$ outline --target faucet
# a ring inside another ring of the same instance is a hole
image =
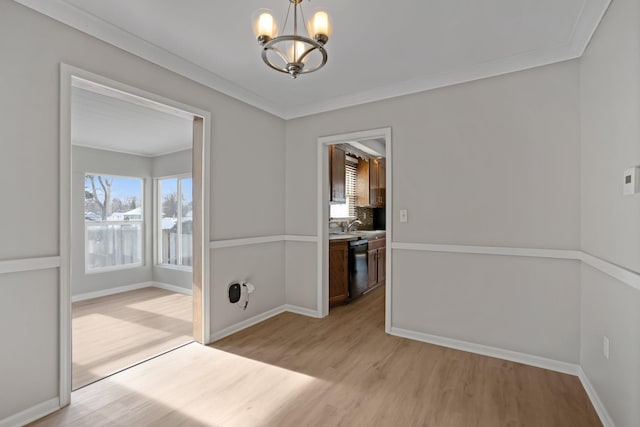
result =
[[[353,220],[347,224],[346,229],[345,231],[347,232],[351,231],[351,228],[355,225],[363,225],[363,224],[359,219],[355,219]]]

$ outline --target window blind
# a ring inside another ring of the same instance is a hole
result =
[[[355,217],[356,215],[357,189],[356,190],[357,176],[357,159],[354,163],[349,157],[347,157],[346,166],[346,195],[348,207],[349,215],[351,217]]]

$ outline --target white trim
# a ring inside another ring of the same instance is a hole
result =
[[[615,424],[592,384],[591,383],[588,378],[582,367],[578,367],[578,376],[586,392],[604,427],[615,427]]]
[[[53,256],[51,257],[29,258],[9,260],[0,260],[0,274],[14,273],[47,269],[59,268],[61,265],[61,257],[57,256]]]
[[[59,163],[60,175],[59,186],[60,200],[59,209],[60,215],[59,246],[61,261],[59,280],[59,353],[59,395],[61,407],[69,405],[71,401],[72,384],[71,380],[72,372],[72,353],[71,320],[72,316],[71,289],[71,212],[72,189],[71,174],[72,165],[71,124],[71,96],[73,80],[73,69],[61,62],[59,71],[60,81],[59,118],[60,122],[59,141]]]
[[[580,17],[578,19],[574,28],[574,33],[572,37],[573,41],[574,53],[575,57],[581,57],[584,53],[597,29],[604,16],[611,4],[612,0],[603,0],[600,5],[593,2],[586,1]]]
[[[285,311],[309,317],[317,318],[321,318],[322,316],[315,310],[310,309],[303,307],[298,306],[289,304],[285,304],[284,307]]]
[[[270,235],[268,236],[264,236],[234,239],[211,241],[209,245],[210,249],[217,249],[252,245],[269,243],[284,242],[303,242],[316,243],[318,239],[317,236],[303,235]]]
[[[605,260],[589,254],[585,252],[581,252],[581,261],[587,265],[600,271],[637,290],[640,290],[640,275],[636,272],[629,270],[609,262]]]
[[[512,56],[482,63],[463,70],[452,70],[390,85],[317,103],[313,103],[293,108],[277,104],[213,73],[205,68],[138,37],[67,2],[46,0],[14,0],[19,3],[103,41],[227,95],[285,119],[290,119],[362,104],[481,79],[576,58],[581,56],[591,37],[597,28],[602,17],[610,4],[610,0],[601,0],[589,3],[582,11],[569,38],[554,47],[529,51]]]
[[[270,243],[281,242],[285,240],[285,235],[273,235],[271,236],[254,237],[235,239],[226,240],[210,241],[210,249],[217,249],[235,247],[252,245]]]
[[[225,328],[213,334],[210,339],[210,342],[214,342],[241,331],[285,312],[289,312],[315,318],[320,318],[321,316],[315,311],[310,309],[288,304],[279,306],[247,319]]]
[[[103,290],[85,293],[72,296],[71,301],[76,302],[97,298],[116,294],[126,292],[149,287],[153,287],[153,283],[149,281],[150,282],[145,282],[122,286]]]
[[[533,248],[493,247],[458,245],[435,244],[417,243],[410,243],[392,242],[391,247],[395,250],[404,250],[419,251],[452,253],[475,254],[509,256],[550,258],[557,259],[580,260],[580,251],[570,250],[541,249]]]
[[[436,345],[482,355],[501,359],[572,375],[578,375],[579,369],[579,365],[528,354],[469,342],[430,334],[392,327],[390,333],[392,335]]]
[[[327,316],[329,311],[328,282],[328,232],[329,216],[326,207],[329,202],[329,190],[326,184],[328,180],[328,145],[360,140],[379,139],[385,139],[386,181],[386,198],[385,202],[386,212],[386,247],[391,248],[393,230],[392,225],[393,212],[392,133],[391,127],[381,128],[335,135],[319,137],[317,141],[317,180],[316,184],[317,198],[317,294],[317,310],[321,317]],[[392,321],[392,252],[387,248],[386,260],[385,332],[390,333]]]
[[[192,296],[194,294],[193,293],[192,289],[189,289],[174,285],[164,283],[155,281],[153,281],[150,286],[169,291],[186,295]]]
[[[45,0],[14,0],[19,3],[34,10],[132,54],[203,85],[248,104],[281,117],[285,116],[278,106],[266,99],[232,82],[227,80],[200,66],[119,28],[95,16],[80,9],[68,2]]]
[[[210,342],[214,342],[226,337],[257,324],[286,311],[284,305],[283,305],[264,312],[225,328],[211,335]]]
[[[70,404],[71,390],[71,307],[70,284],[71,192],[71,137],[70,133],[71,115],[71,89],[74,78],[86,80],[159,103],[165,104],[173,108],[182,110],[203,119],[203,152],[201,158],[203,168],[202,197],[203,220],[202,274],[202,335],[199,339],[206,345],[210,336],[211,311],[210,306],[210,255],[206,246],[206,241],[210,235],[210,183],[211,149],[211,113],[201,109],[169,99],[69,65],[61,63],[60,68],[60,254],[61,258],[60,275],[60,355],[59,359],[60,375],[60,407]],[[150,236],[151,224],[147,223],[145,230],[146,236]],[[146,257],[150,254],[150,246],[146,245]],[[43,4],[53,4],[53,2],[47,2]],[[145,201],[145,209],[149,207]]]
[[[318,237],[317,236],[297,235],[285,235],[284,237],[285,241],[290,242],[302,242],[317,243],[318,239]]]
[[[0,420],[0,427],[18,427],[23,426],[41,418],[54,412],[61,408],[59,398],[55,397],[46,401],[42,402],[20,412]]]
[[[548,249],[501,247],[494,247],[438,244],[392,242],[391,246],[393,250],[398,250],[471,254],[526,257],[531,257],[580,261],[600,271],[637,290],[640,290],[640,273],[624,268],[603,259],[579,250],[568,250]]]

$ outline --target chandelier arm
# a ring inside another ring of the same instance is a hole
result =
[[[271,50],[275,52],[284,62],[286,65],[289,61],[289,59],[287,57],[277,46],[273,45],[268,48],[265,48],[265,52],[267,50]]]
[[[306,57],[312,52],[317,49],[319,49],[315,46],[313,45],[305,51],[298,59],[298,62],[303,62]]]

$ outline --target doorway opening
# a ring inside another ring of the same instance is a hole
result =
[[[380,129],[319,138],[318,143],[319,156],[318,173],[318,272],[318,311],[322,317],[328,315],[332,309],[354,302],[371,294],[383,292],[380,288],[386,285],[385,298],[385,322],[387,332],[390,323],[391,291],[391,215],[392,211],[391,154],[391,128]]]
[[[209,114],[72,67],[61,65],[61,243],[63,258],[61,273],[61,405],[69,404],[72,391],[194,341],[205,343],[209,342],[208,313],[208,261],[205,244],[208,234],[208,156]]]

